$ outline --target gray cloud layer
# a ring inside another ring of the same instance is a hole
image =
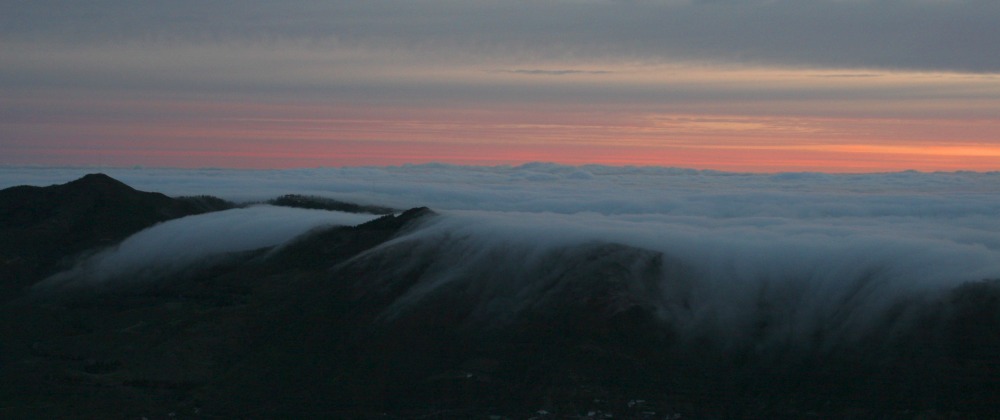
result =
[[[427,0],[423,1],[267,2],[254,0],[235,2],[156,1],[32,2],[7,3],[0,15],[0,35],[9,40],[56,40],[69,43],[111,41],[168,43],[239,42],[266,43],[292,39],[323,42],[333,39],[357,45],[388,46],[481,55],[503,55],[526,58],[555,56],[569,58],[617,57],[638,60],[686,60],[847,68],[892,68],[986,72],[1000,72],[1000,56],[994,53],[1000,41],[1000,2],[981,0],[740,1],[554,1],[532,2]]]

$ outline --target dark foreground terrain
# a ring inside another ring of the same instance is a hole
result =
[[[3,293],[0,314],[0,418],[698,418],[994,418],[1000,410],[1000,282],[971,282],[939,296],[901,301],[849,341],[830,340],[841,335],[832,328],[808,331],[804,340],[762,344],[781,324],[781,308],[765,308],[744,341],[679,329],[680,318],[695,312],[684,285],[692,276],[689,267],[660,253],[613,243],[593,243],[546,255],[542,268],[530,270],[493,266],[447,278],[437,268],[460,256],[446,255],[448,237],[435,241],[393,240],[441,216],[421,207],[354,226],[316,230],[281,248],[228,255],[203,266],[138,282],[116,279],[97,286],[31,287],[87,254],[160,221],[234,206],[209,197],[179,199],[136,191],[105,176],[93,175],[62,186],[0,190],[0,222]],[[283,198],[301,204],[303,197]]]

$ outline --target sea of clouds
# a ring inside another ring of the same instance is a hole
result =
[[[438,260],[440,276],[426,279],[403,300],[415,303],[449,282],[470,280],[484,266],[544,266],[544,256],[582,244],[608,242],[662,253],[690,267],[699,276],[692,293],[703,318],[738,331],[763,300],[785,306],[789,330],[807,330],[850,308],[850,314],[878,314],[900,299],[939,293],[971,280],[1000,279],[1000,172],[833,174],[809,173],[749,174],[648,167],[568,166],[535,163],[520,166],[474,167],[430,164],[395,167],[326,168],[283,170],[172,169],[107,169],[106,173],[138,189],[176,195],[214,195],[239,202],[254,202],[286,194],[304,194],[397,208],[428,206],[442,215],[396,241],[426,241],[440,244],[440,255],[462,256]],[[105,267],[93,272],[133,269],[148,264],[189,264],[204,256],[284,243],[319,224],[357,224],[369,218],[326,220],[325,212],[259,207],[174,220],[142,232],[80,267]],[[23,184],[46,185],[68,182],[95,169],[0,168],[0,187]],[[484,302],[524,295],[508,288],[506,296],[480,296]],[[874,317],[851,315],[837,322],[862,323]]]
[[[439,210],[519,211],[536,213],[663,214],[715,218],[770,217],[793,219],[854,217],[914,217],[943,219],[976,215],[993,216],[1000,207],[1000,172],[978,173],[974,172],[845,174],[801,173],[751,174],[654,167],[572,166],[537,163],[516,166],[477,167],[436,164],[372,167],[319,168],[278,170],[0,167],[0,189],[18,185],[49,185],[67,182],[92,172],[103,172],[140,190],[156,191],[171,195],[212,195],[239,202],[259,201],[285,194],[317,195],[366,204],[384,205],[401,209],[423,205]]]

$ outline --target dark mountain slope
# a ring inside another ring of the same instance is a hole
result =
[[[166,418],[171,411],[185,417],[263,418],[314,418],[326,413],[322,409],[332,400],[321,394],[332,391],[322,373],[345,367],[342,347],[330,346],[342,331],[361,332],[360,318],[327,318],[329,307],[347,305],[334,290],[314,290],[309,286],[330,282],[327,268],[387,241],[432,212],[423,208],[383,217],[356,227],[338,227],[316,231],[274,254],[251,252],[231,256],[228,263],[156,284],[146,283],[95,292],[61,291],[38,294],[0,305],[0,367],[0,413],[16,417],[91,418],[97,413],[124,418]]]
[[[1000,281],[975,282],[934,294],[900,297],[861,328],[843,333],[854,307],[845,304],[831,317],[794,332],[783,308],[802,296],[790,292],[737,297],[754,303],[748,332],[709,328],[718,302],[698,296],[703,273],[669,254],[616,243],[594,241],[531,248],[531,240],[507,242],[449,231],[447,217],[421,207],[356,226],[317,229],[281,247],[229,255],[224,262],[152,282],[118,283],[102,290],[52,290],[0,304],[0,417],[95,418],[530,418],[544,410],[549,418],[613,417],[622,418],[788,418],[991,418],[1000,408]]]
[[[231,208],[232,204],[213,197],[172,198],[159,193],[138,191],[104,174],[90,174],[69,183],[45,187],[21,186],[0,190],[0,299],[57,271],[64,260],[85,251],[112,245],[132,234],[159,222],[190,215]]]
[[[350,258],[318,258],[327,269],[299,275],[288,290],[304,290],[278,319],[290,320],[266,335],[283,339],[261,343],[253,363],[233,370],[227,395],[254,395],[242,386],[272,379],[288,385],[306,383],[316,410],[347,410],[351,413],[387,412],[413,417],[443,412],[455,418],[501,413],[519,418],[540,408],[569,417],[589,412],[615,412],[619,418],[645,418],[642,412],[680,413],[697,418],[765,418],[815,416],[866,418],[906,418],[942,410],[960,417],[995,412],[1000,391],[1000,281],[971,282],[942,295],[898,300],[891,311],[875,316],[872,329],[852,331],[850,336],[832,336],[839,323],[822,324],[782,340],[767,339],[787,328],[781,306],[790,302],[760,300],[754,329],[734,338],[709,329],[691,328],[691,321],[710,308],[698,307],[690,285],[700,280],[698,271],[661,253],[613,243],[593,243],[561,248],[511,264],[506,256],[519,250],[498,249],[472,263],[452,245],[462,238],[417,236],[374,248]],[[268,400],[261,394],[254,398],[278,413],[293,401]],[[260,369],[267,361],[283,367]],[[628,403],[644,399],[641,408]]]

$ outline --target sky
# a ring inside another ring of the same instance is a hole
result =
[[[530,1],[445,0],[367,1],[204,1],[98,0],[83,2],[2,0],[0,10],[0,166],[29,166],[283,168],[398,165],[437,162],[465,165],[516,165],[528,162],[676,167],[744,172],[1000,171],[1000,53],[1000,3],[993,0],[552,0]]]

